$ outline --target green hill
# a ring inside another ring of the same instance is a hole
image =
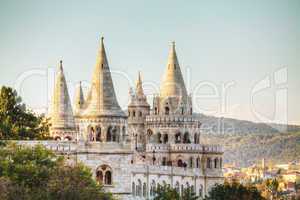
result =
[[[202,134],[202,143],[220,144],[224,146],[224,159],[225,163],[235,163],[239,166],[248,166],[261,161],[264,157],[268,162],[277,163],[285,163],[293,161],[300,161],[300,132],[291,132],[289,133],[270,133],[235,135],[222,135]]]

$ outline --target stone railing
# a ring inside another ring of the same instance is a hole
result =
[[[38,145],[42,145],[46,148],[55,152],[65,154],[71,153],[88,152],[98,153],[105,152],[111,152],[115,153],[120,152],[126,152],[130,153],[131,151],[130,144],[111,143],[89,142],[84,142],[64,141],[46,140],[42,140],[40,141],[14,141],[18,144],[32,147]]]
[[[147,144],[146,147],[146,151],[149,152],[155,151],[159,152],[170,151],[186,151],[191,152],[189,151],[202,152],[222,153],[223,153],[223,149],[222,146],[218,145],[209,145],[191,144]]]
[[[197,168],[188,168],[169,166],[168,166],[148,165],[136,165],[132,168],[132,172],[138,174],[147,174],[147,173],[152,174],[165,175],[182,176],[186,176],[195,177],[200,176],[219,177],[223,177],[223,174],[221,169],[211,169],[207,170],[207,169],[203,172],[201,169]]]
[[[165,116],[157,115],[148,115],[150,116],[146,116],[146,122],[151,122],[155,123],[160,122],[166,123],[164,122],[199,122],[199,119],[197,117],[191,116],[172,115],[163,115]]]

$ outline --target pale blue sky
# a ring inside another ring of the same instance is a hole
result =
[[[236,0],[154,1],[112,1],[74,1],[6,0],[0,0],[0,85],[8,85],[17,87],[24,100],[31,108],[40,110],[46,107],[50,98],[48,92],[52,85],[52,71],[60,59],[63,59],[71,97],[73,99],[74,87],[80,80],[86,81],[86,86],[90,80],[94,66],[100,35],[104,35],[106,47],[119,103],[125,109],[128,102],[128,89],[133,83],[138,71],[141,70],[145,81],[147,94],[155,92],[154,88],[149,86],[155,84],[157,88],[164,72],[170,40],[175,40],[180,64],[190,93],[202,94],[201,99],[194,99],[195,110],[214,115],[259,121],[265,121],[277,119],[284,122],[284,113],[288,112],[288,121],[300,125],[300,0]],[[251,105],[251,91],[257,83],[267,77],[271,77],[271,87],[258,93],[254,99],[254,105]],[[223,83],[228,83],[233,81],[234,85],[228,88],[226,104],[220,94],[212,99],[212,91],[207,85],[218,87],[219,93]],[[288,71],[288,84],[274,85],[273,74],[284,66]],[[284,88],[288,88],[288,110],[285,111]],[[48,72],[48,75],[29,75]],[[206,87],[198,87],[200,83],[205,83]],[[210,97],[202,96],[209,93]]]

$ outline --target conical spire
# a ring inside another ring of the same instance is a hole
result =
[[[65,77],[63,71],[63,65],[61,60],[60,62],[58,72],[57,71],[56,77],[54,93],[52,101],[51,117],[52,129],[57,129],[61,130],[66,129],[75,129],[75,124],[69,95]]]
[[[136,94],[139,96],[144,96],[144,94],[142,84],[141,74],[139,71],[138,76],[138,77],[136,85]]]
[[[84,114],[90,116],[125,116],[125,113],[121,109],[117,101],[114,89],[110,71],[105,50],[103,39],[105,38],[102,37],[96,61],[96,64],[93,75],[92,80],[91,88],[87,98],[86,105],[87,107]]]
[[[178,61],[176,52],[175,47],[175,42],[172,42],[172,44],[169,53],[168,59],[166,72],[161,86],[160,95],[163,98],[178,96],[185,97],[187,96],[187,93],[185,85]]]
[[[75,103],[74,101],[75,105],[74,106],[76,115],[79,114],[80,114],[82,107],[83,109],[84,101],[84,96],[82,88],[81,82],[80,80],[79,85],[76,90],[75,99]]]

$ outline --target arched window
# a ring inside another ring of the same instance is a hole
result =
[[[136,192],[137,192],[137,196],[138,196],[142,197],[142,183],[140,179],[138,181]]]
[[[203,196],[203,187],[204,186],[200,185],[199,190],[199,197],[202,198]]]
[[[136,113],[137,112],[133,111],[133,117],[135,117]]]
[[[161,137],[161,133],[159,131],[157,134],[157,143],[162,143]]]
[[[194,144],[197,144],[198,142],[198,136],[196,132],[194,135]]]
[[[132,112],[128,111],[128,117],[130,117],[131,113]]]
[[[56,135],[55,140],[60,141],[61,139],[61,137],[57,136]]]
[[[90,141],[95,141],[95,131],[93,127],[91,127],[90,130]]]
[[[207,168],[210,169],[211,167],[211,158],[207,158]]]
[[[180,158],[177,162],[177,166],[179,167],[183,167],[183,162]]]
[[[96,180],[101,184],[108,185],[112,185],[112,172],[111,168],[107,165],[103,165],[99,167],[98,167],[96,171]]]
[[[181,143],[181,134],[179,131],[177,134],[176,132],[175,139],[175,143]]]
[[[151,184],[150,191],[150,196],[154,196],[156,189],[156,184],[154,180],[153,179]]]
[[[189,134],[188,132],[185,132],[184,136],[183,143],[190,143]]]
[[[112,140],[112,127],[109,127],[107,131],[106,140],[107,142],[111,142]]]
[[[105,184],[107,185],[111,185],[112,183],[112,179],[111,172],[110,171],[106,171],[105,174]]]
[[[169,107],[165,107],[165,114],[168,115],[169,115]]]
[[[200,168],[200,160],[199,156],[196,160],[196,167],[199,168]]]
[[[71,141],[72,140],[71,136],[66,136],[65,139],[67,141]]]
[[[96,141],[101,141],[101,128],[100,127],[96,127]]]
[[[154,109],[156,111],[154,112],[156,116],[158,114],[158,110],[156,106]]]
[[[136,189],[134,181],[132,184],[132,195],[135,196],[136,196]]]
[[[146,183],[143,183],[143,197],[146,197],[147,190]]]
[[[192,168],[193,168],[193,157],[190,157],[189,162],[189,167]]]
[[[184,115],[184,108],[182,106],[181,110],[181,114]]]
[[[177,181],[175,185],[175,189],[177,193],[180,193],[180,185],[178,181]]]
[[[167,161],[166,157],[163,157],[162,160],[162,165],[165,166],[167,165]]]
[[[97,171],[96,174],[96,179],[99,184],[102,184],[103,182],[103,173],[100,169],[100,171]]]
[[[139,113],[139,117],[142,117],[142,112],[140,111]]]
[[[168,143],[168,134],[164,134],[163,141],[164,144]]]
[[[214,161],[214,168],[218,168],[219,166],[218,162],[218,158],[215,158]]]

